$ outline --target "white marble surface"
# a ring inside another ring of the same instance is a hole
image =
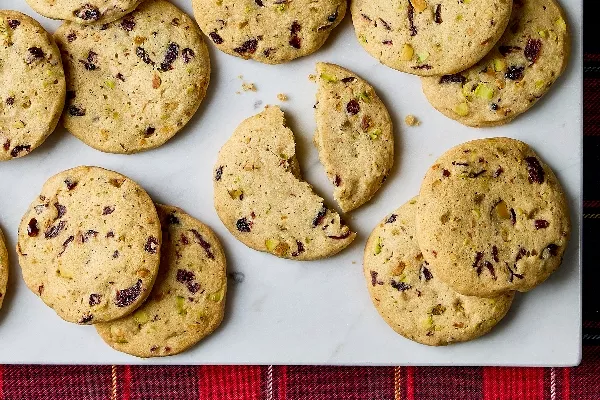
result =
[[[581,0],[562,0],[573,32],[573,52],[569,68],[547,97],[525,116],[504,127],[480,130],[467,128],[439,114],[428,105],[417,78],[388,69],[369,56],[355,40],[349,15],[320,52],[285,65],[268,66],[227,56],[211,48],[213,74],[206,101],[188,126],[166,145],[153,151],[135,155],[110,155],[91,149],[62,129],[54,133],[44,145],[25,158],[0,164],[0,225],[7,235],[12,260],[9,290],[0,314],[0,363],[261,364],[438,365],[575,365],[581,358],[581,292],[580,241],[582,185],[582,103]],[[556,171],[570,199],[574,231],[563,265],[547,282],[526,295],[518,295],[511,312],[491,334],[473,342],[441,348],[424,347],[396,335],[379,317],[369,299],[362,274],[362,251],[367,236],[380,219],[416,194],[423,174],[436,157],[453,145],[475,138],[504,135],[528,141]],[[62,321],[23,285],[14,250],[19,220],[48,177],[62,170],[82,164],[97,165],[118,171],[141,183],[156,201],[179,206],[214,227],[227,250],[229,270],[244,273],[243,283],[229,282],[227,316],[219,331],[183,355],[146,361],[116,352],[102,342],[92,327],[81,327]],[[328,260],[302,263],[284,260],[246,248],[229,234],[213,210],[211,174],[218,150],[242,120],[258,112],[266,104],[277,104],[277,93],[286,93],[290,101],[281,103],[298,142],[298,154],[304,176],[332,206],[331,189],[311,141],[315,125],[313,114],[315,85],[307,79],[317,61],[335,62],[370,80],[388,106],[396,126],[397,152],[395,168],[374,200],[346,218],[359,235],[352,247]],[[2,0],[0,7],[18,9],[33,16],[52,32],[59,24],[35,14],[23,0]],[[257,86],[258,92],[235,93],[241,90],[240,75]],[[424,122],[418,127],[405,127],[403,118],[412,113]],[[190,1],[176,0],[176,4],[191,14]]]

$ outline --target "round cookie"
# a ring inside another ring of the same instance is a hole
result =
[[[403,336],[420,343],[436,346],[475,339],[490,331],[507,313],[512,303],[514,292],[510,292],[491,299],[458,294],[437,277],[423,257],[415,236],[415,216],[417,212],[417,198],[415,197],[388,216],[373,230],[366,244],[364,255],[364,274],[371,298],[376,309],[390,327]]]
[[[82,324],[89,324],[116,319],[130,313],[138,307],[149,294],[158,272],[160,257],[161,232],[159,219],[151,199],[139,185],[123,175],[97,167],[80,166],[60,173],[50,178],[44,185],[40,194],[32,203],[22,219],[19,227],[17,251],[24,280],[27,286],[61,317],[67,321]]]
[[[1,230],[0,231],[0,309],[3,303],[6,292],[9,274],[9,262],[8,253],[5,242],[5,239]]]
[[[143,305],[132,314],[111,322],[96,324],[96,329],[104,341],[116,350],[140,357],[153,357],[177,354],[189,348],[214,331],[220,324],[223,318],[227,285],[226,262],[224,252],[218,239],[211,229],[179,209],[171,206],[157,205],[157,209],[163,229],[163,241],[159,274],[149,297]]]
[[[346,12],[346,0],[297,0],[293,1],[279,0],[193,0],[194,15],[204,33],[209,37],[219,50],[229,54],[246,59],[251,59],[268,64],[280,64],[313,53],[323,45],[333,29],[341,22]]]
[[[332,256],[347,247],[357,236],[341,220],[338,214],[324,205],[324,200],[313,192],[309,184],[301,180],[299,166],[295,154],[294,134],[285,124],[284,114],[278,107],[270,106],[260,113],[243,121],[219,152],[214,174],[214,202],[217,213],[224,224],[235,237],[250,248],[271,253],[279,257],[297,260],[312,260]]]
[[[42,144],[47,137],[53,132],[60,118],[65,103],[66,85],[60,53],[53,39],[38,22],[26,15],[16,11],[0,10],[0,83],[0,155],[0,161],[25,156]]]
[[[73,21],[79,24],[102,24],[111,22],[120,18],[133,11],[143,0],[26,0],[29,5],[37,12],[42,15],[49,18],[62,20]]]
[[[512,290],[528,291],[548,278],[560,264],[570,236],[571,229],[567,201],[559,182],[550,168],[524,143],[510,138],[493,138],[471,141],[457,146],[444,153],[427,172],[421,187],[416,224],[417,238],[425,259],[430,263],[434,274],[460,294],[490,297]]]
[[[351,0],[351,12],[357,38],[366,51],[386,65],[400,71],[424,76],[450,74],[466,69],[477,62],[486,55],[502,35],[508,23],[511,14],[512,0],[484,0],[470,1],[448,0],[403,0],[399,1],[375,0]]]
[[[480,127],[507,123],[533,106],[550,88],[566,68],[569,54],[569,36],[561,8],[554,0],[521,0],[515,1],[509,27],[494,48],[487,56],[474,66],[457,74],[422,78],[422,88],[429,102],[439,111],[450,118],[469,126]]]
[[[169,2],[162,0],[149,0],[140,5],[133,13],[107,25],[93,25],[83,26],[70,22],[64,23],[54,35],[63,54],[67,79],[68,99],[64,114],[64,126],[77,137],[92,147],[105,152],[118,153],[133,153],[158,147],[175,135],[194,115],[205,95],[210,77],[210,64],[208,51],[197,26],[193,20]]]
[[[314,137],[314,142],[319,152],[319,156],[329,178],[335,187],[334,197],[343,211],[347,212],[357,208],[371,199],[387,177],[393,165],[394,159],[394,142],[392,122],[386,107],[376,94],[372,86],[352,72],[333,64],[317,63],[317,82],[318,86],[316,112],[317,130]]]

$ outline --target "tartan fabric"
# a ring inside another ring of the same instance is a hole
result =
[[[583,362],[576,368],[415,367],[328,367],[294,366],[186,366],[166,367],[134,366],[0,366],[0,400],[185,400],[190,399],[213,400],[441,400],[600,400],[600,300],[596,288],[595,271],[589,271],[596,261],[594,250],[600,227],[600,116],[600,41],[586,41],[584,45],[588,53],[584,55],[584,188],[583,260],[585,277],[583,288]]]

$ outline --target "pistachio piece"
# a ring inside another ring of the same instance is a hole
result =
[[[467,116],[469,113],[469,107],[467,103],[465,102],[455,105],[454,112],[460,116]]]
[[[414,54],[414,50],[412,46],[409,44],[403,44],[400,54],[400,59],[403,61],[409,61],[413,58]]]
[[[486,100],[490,100],[492,99],[494,94],[494,90],[486,85],[482,83],[479,83],[475,90],[475,95],[481,98]]]

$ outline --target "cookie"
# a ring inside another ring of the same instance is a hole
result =
[[[347,212],[357,208],[371,199],[387,177],[393,165],[394,159],[394,142],[392,124],[388,111],[375,92],[372,86],[352,72],[333,64],[317,63],[317,80],[318,86],[316,112],[317,129],[314,138],[314,142],[319,152],[319,157],[334,188],[334,197],[343,211]]]
[[[64,107],[66,90],[64,72],[59,51],[53,39],[38,22],[26,15],[16,11],[0,10],[0,83],[0,155],[0,161],[25,156],[42,144],[54,130],[58,123]]]
[[[297,0],[293,1],[281,0],[193,0],[194,14],[202,30],[212,41],[218,49],[228,54],[247,59],[251,59],[268,64],[280,64],[315,52],[324,44],[331,32],[342,20],[346,12],[346,0]]]
[[[0,231],[0,308],[2,307],[3,301],[6,294],[9,272],[9,262],[8,253],[5,242],[5,239],[1,230]]]
[[[457,146],[444,153],[427,172],[421,187],[416,224],[417,238],[426,261],[430,263],[434,274],[460,294],[489,297],[512,290],[527,291],[546,280],[559,266],[568,243],[571,229],[567,199],[554,173],[527,144],[510,138],[492,138],[472,141]]]
[[[562,10],[554,0],[515,0],[509,27],[491,52],[482,60],[474,66],[456,74],[422,78],[422,88],[429,102],[441,113],[465,125],[479,127],[507,123],[530,108],[545,94],[564,71],[568,62],[570,38]]]
[[[64,124],[68,130],[91,147],[109,153],[133,153],[158,147],[174,136],[191,119],[205,96],[210,77],[210,64],[208,51],[195,22],[171,3],[163,0],[149,0],[140,5],[133,13],[107,25],[93,25],[83,26],[70,22],[61,25],[55,36],[63,55],[67,79],[68,99],[64,115]]]
[[[366,244],[364,255],[364,274],[371,298],[376,309],[389,326],[401,335],[419,343],[436,346],[472,340],[490,331],[508,312],[514,296],[514,291],[494,298],[483,298],[458,294],[437,277],[428,263],[424,260],[415,236],[415,218],[417,211],[417,198],[413,198],[384,219],[372,232]]]
[[[385,0],[352,0],[351,5],[351,12],[357,38],[366,51],[386,65],[400,71],[423,76],[451,74],[468,68],[484,57],[501,37],[508,23],[511,13],[513,0],[487,0],[469,1],[447,0],[404,0],[392,2]]]
[[[270,106],[260,113],[243,121],[220,150],[214,173],[214,202],[217,213],[228,230],[239,240],[250,248],[270,253],[282,258],[298,260],[312,260],[332,256],[347,247],[355,238],[355,234],[341,220],[338,214],[324,205],[324,200],[313,192],[309,184],[301,180],[299,165],[295,153],[294,133],[285,125],[284,113],[277,107]]]
[[[94,325],[104,341],[116,350],[140,357],[153,357],[177,354],[189,348],[214,331],[222,321],[224,313],[227,284],[226,263],[224,252],[218,239],[209,227],[177,208],[169,206],[156,205],[163,231],[163,242],[159,274],[149,297],[142,306],[132,314],[117,320]]]
[[[109,23],[118,19],[133,11],[143,0],[37,0],[26,0],[29,5],[37,12],[42,15],[49,18],[62,20],[73,21],[79,24],[100,24]]]
[[[161,228],[155,207],[147,193],[137,184],[123,175],[97,167],[80,166],[60,173],[50,178],[43,186],[40,194],[32,203],[22,219],[19,227],[17,251],[24,280],[29,289],[37,295],[64,320],[80,324],[90,324],[117,319],[135,310],[149,294],[158,272],[160,260]]]

